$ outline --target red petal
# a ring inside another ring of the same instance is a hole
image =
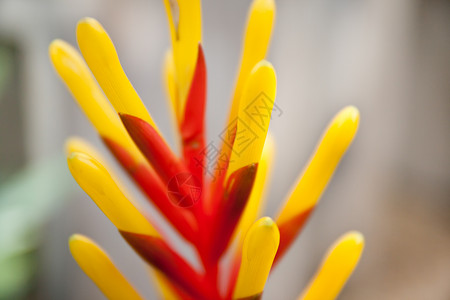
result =
[[[126,150],[109,138],[103,137],[104,142],[116,158],[135,181],[141,189],[167,219],[180,233],[184,237],[191,242],[195,241],[198,228],[196,220],[191,212],[174,205],[169,199],[167,193],[167,187],[161,181],[155,172],[151,168],[144,164],[136,162]]]
[[[201,44],[199,44],[197,61],[185,108],[184,118],[180,126],[183,148],[184,159],[190,171],[203,182],[203,169],[204,155],[200,155],[201,151],[203,151],[205,147],[205,120],[206,98],[207,77],[206,67],[203,50]]]
[[[251,192],[256,174],[258,164],[252,164],[237,170],[231,174],[227,181],[224,191],[224,196],[222,200],[219,204],[218,209],[214,217],[212,227],[211,225],[212,231],[209,236],[210,240],[207,244],[209,244],[208,259],[209,263],[214,263],[219,259],[226,249],[229,243],[231,237],[246,205]]]
[[[275,265],[278,261],[284,254],[289,248],[292,243],[299,234],[305,223],[308,219],[310,215],[314,208],[310,208],[294,218],[288,222],[281,224],[277,224],[279,228],[280,236],[280,242],[279,246],[273,265]]]
[[[182,258],[175,252],[160,238],[144,235],[121,231],[120,232],[124,238],[131,246],[143,259],[162,272],[170,279],[173,284],[196,299],[221,299],[215,287],[206,284],[202,277]]]
[[[180,173],[187,172],[187,170],[183,163],[178,159],[156,130],[149,124],[140,118],[126,114],[119,114],[125,127],[136,145],[151,164],[162,180],[163,182],[167,184],[171,178]]]

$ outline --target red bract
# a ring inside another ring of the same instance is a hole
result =
[[[196,239],[196,235],[198,232],[198,226],[196,220],[191,212],[175,206],[169,201],[167,193],[167,188],[153,170],[146,164],[135,162],[129,153],[119,145],[113,141],[107,138],[103,138],[104,142],[116,158],[145,194],[167,219],[181,235],[189,241],[192,242]]]
[[[201,166],[204,164],[204,157],[198,153],[205,148],[205,122],[206,100],[207,81],[206,66],[202,47],[199,44],[198,53],[198,57],[196,66],[192,81],[191,87],[187,98],[185,112],[180,127],[180,132],[182,140],[183,154],[186,165],[192,174],[202,182],[203,182],[203,170]]]

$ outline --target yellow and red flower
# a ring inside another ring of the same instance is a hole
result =
[[[205,59],[201,44],[201,0],[165,0],[172,42],[172,46],[165,58],[164,73],[168,94],[183,153],[179,156],[170,148],[124,72],[111,39],[99,22],[90,18],[81,19],[77,27],[77,40],[81,54],[64,41],[56,40],[49,46],[50,57],[56,70],[111,152],[143,192],[178,233],[195,248],[203,266],[201,271],[195,270],[171,245],[164,233],[148,219],[134,201],[124,193],[116,176],[98,152],[86,142],[78,138],[69,139],[66,146],[69,168],[74,178],[117,228],[122,236],[141,257],[155,269],[157,281],[164,299],[260,299],[271,268],[284,254],[298,235],[317,203],[340,160],[355,136],[359,121],[359,111],[351,106],[342,109],[330,123],[315,151],[275,220],[267,217],[256,220],[261,209],[265,186],[274,150],[273,140],[267,134],[276,95],[276,75],[273,66],[265,60],[272,31],[275,14],[275,0],[254,0],[250,9],[245,35],[241,62],[228,120],[227,134],[220,149],[220,168],[216,168],[213,179],[205,175],[205,115],[207,76]],[[301,295],[300,299],[335,299],[358,262],[364,243],[362,235],[351,231],[339,239],[332,247],[315,277]],[[139,294],[114,265],[103,250],[87,237],[76,234],[69,239],[71,253],[83,270],[109,299],[142,299]],[[226,291],[219,290],[218,278],[222,271],[218,263],[227,251],[234,251]],[[264,101],[265,114],[256,119],[249,107],[260,109],[255,99]],[[230,247],[235,240],[237,247]]]

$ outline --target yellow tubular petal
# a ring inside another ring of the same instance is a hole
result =
[[[65,150],[66,156],[69,156],[71,153],[78,152],[92,156],[96,160],[101,164],[103,165],[105,164],[105,160],[99,152],[89,143],[85,140],[81,138],[77,137],[70,137],[70,138],[66,140],[65,146]]]
[[[102,137],[108,138],[114,141],[126,149],[137,161],[144,162],[145,160],[132,141],[126,132],[117,114],[114,109],[105,97],[80,54],[71,46],[67,43],[61,40],[54,40],[49,47],[49,54],[52,62],[58,74],[66,84],[75,99],[90,121]]]
[[[268,175],[269,175],[272,164],[275,148],[274,142],[272,137],[269,133],[266,139],[261,158],[260,163],[259,163],[255,180],[249,199],[243,214],[241,218],[237,232],[240,234],[240,238],[241,242],[238,245],[242,245],[243,240],[247,232],[250,227],[255,221],[259,214],[262,209],[265,193],[267,189]]]
[[[118,300],[127,299],[134,300],[143,299],[136,291],[117,268],[102,248],[101,248],[94,242],[83,235],[75,234],[69,238],[69,246],[73,257],[80,267],[85,273],[98,287],[107,298],[111,300]]]
[[[156,125],[126,75],[121,65],[115,48],[110,38],[102,26],[97,20],[90,18],[84,18],[77,24],[77,39],[79,47],[83,56],[102,89],[117,112],[131,114],[144,120],[156,128]]]
[[[237,116],[243,89],[247,79],[252,69],[257,63],[265,58],[270,42],[275,16],[275,0],[254,0],[250,8],[247,20],[247,24],[242,52],[240,68],[232,101],[230,116],[230,122]]]
[[[156,269],[152,269],[151,272],[154,280],[160,293],[161,299],[170,300],[181,300],[182,298],[178,296],[178,295],[174,290],[170,284],[166,276]]]
[[[247,234],[244,241],[242,253],[242,259],[238,277],[233,296],[234,299],[238,299],[258,295],[262,293],[267,279],[276,253],[278,248],[280,237],[278,229],[275,223],[268,217],[264,217],[252,225]]]
[[[154,228],[133,204],[127,199],[114,181],[112,177],[105,168],[99,162],[89,155],[83,153],[75,152],[69,155],[68,160],[69,169],[73,176],[80,186],[92,199],[118,229],[123,231],[154,236],[158,234]]]
[[[364,247],[364,237],[358,232],[349,232],[338,239],[328,252],[319,270],[308,286],[298,299],[300,300],[332,300],[336,298],[355,268],[358,263]]]
[[[198,44],[201,43],[202,37],[201,4],[201,0],[164,0],[169,22],[169,27],[171,35],[173,52],[176,71],[176,80],[178,88],[179,114],[183,115],[186,100],[196,63],[198,53]]]
[[[177,122],[181,122],[181,117],[178,104],[178,92],[175,80],[175,66],[172,49],[166,51],[164,60],[163,77],[165,82],[167,97],[168,98],[173,117]],[[179,128],[176,125],[175,128]]]
[[[276,93],[276,74],[271,64],[266,61],[262,61],[255,66],[249,77],[241,101],[238,116],[233,122],[237,122],[236,136],[234,141],[233,148],[230,158],[230,163],[227,173],[227,177],[236,170],[247,165],[259,162],[264,145],[270,122],[272,109],[274,104]]]
[[[108,164],[106,159],[100,153],[95,147],[85,140],[81,138],[77,137],[71,137],[66,140],[65,146],[65,150],[66,156],[70,156],[72,153],[76,152],[80,153],[85,154],[91,157],[99,163],[106,169],[107,169],[110,175],[118,186],[123,192],[124,194],[128,194],[127,190],[125,185],[121,184],[120,177],[112,171],[112,168]]]
[[[341,158],[344,154],[351,143],[357,131],[359,122],[359,111],[354,106],[348,106],[341,110],[334,118],[329,125],[308,164],[299,179],[294,189],[283,208],[277,220],[278,225],[287,221],[307,210],[315,206],[325,188],[333,174]]]

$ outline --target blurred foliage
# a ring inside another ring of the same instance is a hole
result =
[[[40,162],[25,169],[12,176],[0,186],[0,299],[23,299],[32,287],[33,278],[36,273],[36,253],[43,235],[43,227],[55,211],[66,198],[72,183],[63,156],[46,161]]]
[[[12,60],[12,54],[10,49],[6,47],[0,45],[0,102],[1,102],[3,94],[3,92],[11,76],[12,72],[13,65]]]

